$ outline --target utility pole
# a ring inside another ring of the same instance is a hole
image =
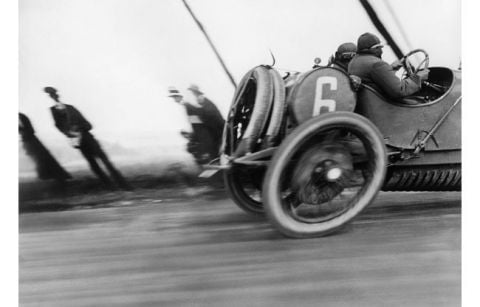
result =
[[[359,0],[369,17],[372,22],[376,28],[386,40],[392,49],[394,53],[399,59],[403,57],[404,55],[403,53],[394,40],[388,31],[380,20],[377,14],[373,8],[368,1],[369,0]]]
[[[223,68],[228,77],[235,88],[237,86],[235,81],[233,77],[229,71],[220,55],[214,45],[206,31],[201,23],[195,15],[186,1],[187,0],[182,0],[185,6],[197,25],[205,36],[210,46],[213,50],[216,56]]]

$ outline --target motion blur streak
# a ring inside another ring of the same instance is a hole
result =
[[[61,212],[21,213],[20,221],[20,306],[282,306],[460,306],[460,230],[460,193],[403,193],[382,193],[373,205],[360,215],[358,219],[342,232],[323,238],[300,240],[287,239],[279,234],[264,219],[256,219],[240,211],[231,201],[219,196],[197,196],[195,201],[158,201],[138,198],[130,202],[121,201],[102,208],[85,208]]]

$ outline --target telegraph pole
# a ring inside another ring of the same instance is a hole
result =
[[[186,1],[187,0],[182,0],[185,6],[192,17],[206,38],[210,46],[213,50],[216,56],[228,77],[235,88],[236,88],[236,83],[233,77],[229,71],[219,53],[215,47],[209,36],[201,23],[195,15],[190,7]]]
[[[369,17],[372,22],[376,28],[386,40],[392,49],[394,53],[399,59],[403,57],[404,55],[403,53],[394,40],[388,31],[380,20],[377,14],[373,8],[368,1],[369,0],[359,0]]]

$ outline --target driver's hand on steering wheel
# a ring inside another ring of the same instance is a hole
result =
[[[418,71],[417,70],[416,75],[419,77],[420,81],[424,81],[428,79],[429,73],[429,69],[423,69]]]
[[[400,69],[403,65],[403,63],[401,59],[398,59],[391,63],[391,65],[392,69],[396,71]]]

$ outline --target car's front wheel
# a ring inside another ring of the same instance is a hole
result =
[[[332,112],[311,119],[296,128],[283,142],[275,154],[267,171],[263,184],[263,198],[265,210],[272,224],[285,235],[298,238],[305,237],[321,236],[336,230],[350,221],[372,202],[383,184],[386,171],[386,151],[382,136],[376,127],[367,119],[357,114],[349,112]]]

